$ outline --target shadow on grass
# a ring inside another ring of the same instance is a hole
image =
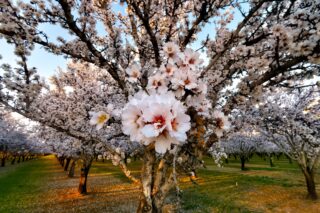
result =
[[[92,167],[90,170],[89,176],[95,175],[110,176],[111,176],[119,180],[124,183],[132,183],[124,174],[119,167],[120,166],[115,166],[109,161],[104,162],[98,161],[100,162],[93,162]],[[141,162],[140,161],[136,161],[127,165],[127,166],[131,173],[135,178],[139,179],[140,175],[141,166]]]
[[[4,175],[0,176],[0,212],[21,212],[21,209],[27,206],[30,206],[39,193],[40,193],[44,190],[42,186],[43,186],[52,171],[50,167],[50,157],[45,157],[43,158],[25,162],[21,163],[13,170]]]
[[[183,204],[183,210],[187,212],[254,212],[251,210],[243,206],[236,202],[243,199],[243,195],[249,192],[254,191],[261,186],[278,186],[286,188],[303,186],[303,183],[297,183],[285,178],[276,178],[258,175],[247,175],[245,173],[235,173],[216,171],[201,169],[198,174],[199,179],[197,181],[198,185],[193,184],[186,182],[181,185],[184,191],[182,196]],[[257,213],[257,210],[253,211]]]

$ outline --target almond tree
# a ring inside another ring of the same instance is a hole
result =
[[[224,0],[186,1],[175,0],[165,1],[120,1],[127,13],[119,13],[114,7],[114,2],[106,0],[85,1],[65,0],[51,1],[33,0],[29,3],[6,1],[2,6],[0,33],[10,43],[14,43],[20,50],[23,45],[22,57],[37,44],[54,54],[60,54],[80,62],[93,64],[98,67],[97,71],[105,70],[108,74],[105,78],[106,84],[116,85],[114,90],[107,93],[108,97],[121,96],[114,105],[117,110],[123,109],[121,116],[123,133],[129,136],[121,142],[132,145],[137,143],[142,150],[143,166],[141,173],[142,193],[138,212],[161,212],[166,196],[176,183],[176,175],[190,172],[202,164],[201,158],[229,127],[225,115],[236,109],[257,103],[262,92],[269,87],[298,87],[296,80],[319,74],[319,4],[319,0],[251,1]],[[9,99],[3,89],[12,89],[9,85],[17,80],[5,77],[1,82],[2,88],[0,96],[0,103],[11,109],[19,112],[57,130],[87,142],[89,137],[80,130],[87,127],[80,122],[75,128],[58,120],[66,121],[67,113],[57,113],[61,117],[49,116],[41,119],[23,104],[16,101],[23,101],[15,97]],[[103,124],[111,117],[116,125],[118,119],[109,112],[94,109],[91,124],[97,124],[97,128],[104,131]],[[58,25],[71,35],[69,39],[60,37],[56,40],[39,27],[44,23],[50,25]],[[215,23],[215,36],[202,39],[198,36],[206,24]],[[47,108],[54,112],[59,108],[66,109],[52,98]],[[232,11],[238,11],[242,16],[241,20],[235,20]],[[199,53],[202,49],[208,63],[204,64]],[[190,49],[196,42],[202,43],[198,50]],[[79,100],[76,104],[85,105],[89,99]],[[110,139],[115,136],[105,131],[106,137]],[[98,26],[104,26],[105,31],[98,30]],[[229,27],[231,22],[236,24],[235,28]],[[23,70],[27,71],[28,67],[24,65]],[[30,84],[25,81],[18,84]]]
[[[72,147],[76,145],[76,159],[81,159],[82,164],[79,188],[79,192],[83,194],[87,194],[87,188],[86,186],[88,174],[93,160],[97,155],[107,153],[114,161],[116,165],[120,164],[120,168],[124,171],[126,176],[135,182],[135,179],[128,172],[126,165],[122,162],[126,155],[132,151],[136,146],[127,146],[128,142],[123,143],[123,139],[125,135],[121,132],[121,125],[119,120],[117,111],[113,109],[113,104],[117,104],[119,108],[124,105],[123,97],[112,81],[108,81],[109,74],[103,70],[98,70],[99,68],[89,64],[83,64],[69,63],[66,71],[60,70],[58,74],[50,79],[53,88],[49,91],[42,93],[32,105],[33,111],[37,113],[38,121],[45,125],[49,121],[49,128],[45,128],[41,135],[45,136],[52,143],[60,143],[55,146],[55,151],[60,157],[62,163],[67,159],[65,169],[66,171],[68,163],[73,158],[75,151]],[[105,123],[110,125],[106,128],[101,129]],[[100,122],[95,128],[95,121]],[[92,111],[98,111],[97,113]]]
[[[254,134],[247,129],[246,131],[239,132],[230,136],[226,140],[221,143],[221,145],[226,153],[229,155],[231,154],[239,156],[241,164],[241,170],[246,170],[245,164],[252,156],[254,154],[257,152],[257,147],[261,146],[262,142],[259,137],[258,133]]]
[[[261,111],[263,118],[264,134],[284,152],[292,159],[297,161],[304,175],[306,182],[308,193],[308,197],[312,199],[317,199],[316,187],[314,177],[319,166],[320,160],[320,115],[319,88],[313,88],[311,89],[304,89],[304,91],[294,92],[288,95],[277,95],[268,101],[272,102],[262,107]]]
[[[21,157],[23,161],[28,159],[32,155],[40,154],[43,150],[38,145],[38,141],[33,139],[25,125],[22,124],[15,120],[7,111],[3,110],[0,115],[0,151],[1,167],[4,167],[6,165],[6,161],[11,159],[11,164],[14,164],[18,157],[18,162],[20,162]]]

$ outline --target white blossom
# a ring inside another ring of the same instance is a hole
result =
[[[182,103],[175,99],[173,93],[157,94],[155,93],[151,95],[143,94],[139,93],[138,95],[132,98],[126,106],[123,113],[122,120],[124,133],[130,136],[131,140],[140,142],[146,145],[151,143],[155,143],[155,150],[159,153],[164,153],[169,150],[171,144],[179,144],[185,142],[186,138],[187,138],[186,133],[190,128],[190,117],[185,114],[185,108]]]

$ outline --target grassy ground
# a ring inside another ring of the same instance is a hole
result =
[[[46,185],[46,181],[51,173],[52,162],[47,159],[43,159],[39,160],[35,160],[26,162],[14,165],[6,165],[8,166],[0,169],[0,212],[22,212],[30,206],[36,198],[40,195],[45,188],[41,188]]]
[[[275,167],[270,167],[268,162],[255,156],[247,165],[247,171],[240,171],[240,162],[236,160],[229,160],[229,163],[224,165],[224,168],[218,168],[211,161],[207,160],[207,169],[200,170],[199,174],[198,185],[187,183],[183,184],[184,191],[183,196],[183,206],[185,212],[320,212],[320,202],[316,202],[305,199],[306,193],[304,178],[298,167],[295,163],[290,164],[285,157],[275,161]],[[316,182],[320,183],[320,176],[318,173],[316,177]]]
[[[68,178],[66,173],[53,156],[47,156],[40,159],[13,166],[0,169],[7,171],[0,172],[0,213],[5,212],[27,212],[55,212],[63,213],[76,212],[132,212],[136,207],[138,199],[138,194],[139,186],[130,183],[122,174],[119,168],[114,166],[110,163],[95,162],[91,169],[88,181],[88,188],[89,194],[85,196],[79,195],[77,191],[77,187],[79,182],[79,167],[76,168],[75,178]]]
[[[81,196],[77,192],[79,173],[73,178],[67,178],[66,174],[52,155],[40,159],[27,162],[17,165],[0,168],[0,212],[100,212],[135,212],[138,203],[139,191],[139,186],[130,183],[122,173],[118,167],[114,167],[110,163],[94,162],[89,178],[89,195]],[[188,178],[180,178],[180,186],[183,190],[182,197],[182,212],[312,212],[320,212],[320,202],[316,201],[305,200],[306,192],[303,176],[296,164],[290,164],[284,157],[279,160],[275,159],[275,167],[270,167],[267,161],[256,157],[247,164],[248,171],[240,171],[240,162],[233,160],[229,160],[229,164],[225,164],[223,169],[216,167],[211,159],[206,160],[207,168],[199,171],[196,184],[190,182]],[[139,163],[134,163],[129,166],[134,174],[138,174],[140,167]],[[320,174],[316,175],[316,182],[320,184]]]

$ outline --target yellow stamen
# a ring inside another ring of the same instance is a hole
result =
[[[107,114],[103,114],[99,116],[97,120],[99,121],[96,123],[100,124],[105,122],[109,119],[109,115]]]

